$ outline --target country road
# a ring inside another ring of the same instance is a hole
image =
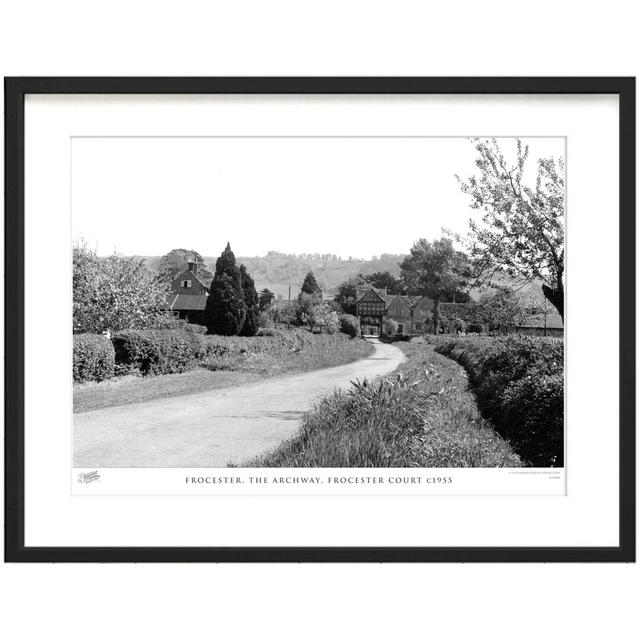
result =
[[[323,396],[337,388],[347,388],[351,380],[366,378],[370,379],[390,373],[405,359],[398,347],[374,341],[375,352],[371,356],[349,364],[298,374],[275,377],[270,380],[183,396],[159,399],[140,403],[102,409],[74,415],[74,466],[86,468],[131,467],[176,467],[207,468],[224,467],[231,463],[238,464],[274,448],[297,431],[301,415]]]

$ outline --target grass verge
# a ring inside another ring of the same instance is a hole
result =
[[[239,466],[273,467],[519,467],[523,464],[510,447],[479,414],[473,394],[469,391],[466,373],[458,364],[435,352],[431,344],[412,342],[397,344],[409,358],[394,374],[378,381],[357,383],[348,392],[337,392],[325,398],[312,410],[305,414],[299,434],[281,445],[273,452]]]
[[[114,406],[119,406],[161,398],[195,394],[206,391],[256,382],[266,377],[290,373],[310,371],[316,369],[346,364],[367,356],[373,352],[373,346],[368,342],[359,338],[353,339],[342,334],[328,335],[324,334],[314,335],[307,333],[303,341],[298,341],[296,347],[289,349],[280,349],[251,350],[244,347],[213,356],[201,367],[182,373],[143,377],[135,376],[124,376],[100,382],[91,382],[74,385],[74,414]],[[249,340],[268,342],[269,338],[253,338]]]

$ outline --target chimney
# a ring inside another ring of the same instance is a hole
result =
[[[191,262],[188,262],[188,268],[191,273],[195,276],[197,276],[198,267],[197,262],[193,261],[189,261]]]

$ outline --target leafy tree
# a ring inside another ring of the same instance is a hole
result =
[[[298,303],[293,301],[282,301],[275,305],[273,311],[273,318],[276,323],[284,324],[288,327],[295,322],[297,317]]]
[[[351,315],[355,314],[356,309],[357,291],[357,287],[367,283],[365,279],[362,275],[357,275],[339,285],[334,299],[337,304],[339,304],[343,312]]]
[[[244,336],[254,336],[259,328],[259,317],[260,313],[258,296],[253,279],[247,271],[244,265],[240,265],[240,278],[244,301],[246,309],[246,316],[240,334]]]
[[[511,289],[503,287],[491,291],[487,291],[481,294],[477,307],[477,318],[493,332],[498,330],[511,331],[523,325],[528,316],[539,312],[541,308],[538,301],[531,296],[523,295]]]
[[[388,271],[380,271],[364,276],[366,283],[369,284],[375,288],[383,289],[387,288],[387,291],[400,291],[403,289],[403,285],[402,281],[394,276]]]
[[[207,268],[206,264],[202,256],[197,251],[182,249],[172,249],[170,252],[161,257],[158,264],[158,268],[162,280],[168,283],[172,283],[175,279],[187,266],[187,262],[195,262],[198,266],[198,275],[199,279],[208,280],[214,276]]]
[[[214,277],[210,287],[210,294],[206,300],[205,317],[209,333],[224,335],[239,335],[243,327],[247,314],[247,308],[245,304],[240,272],[236,264],[235,257],[228,242],[226,247],[217,261]]]
[[[264,289],[259,292],[259,305],[260,311],[264,311],[271,306],[276,295],[267,288]]]
[[[432,299],[434,303],[433,319],[434,333],[438,333],[439,321],[439,305],[442,300],[451,297],[456,292],[467,286],[470,275],[467,256],[462,252],[455,249],[451,238],[443,238],[432,242],[422,239],[418,240],[411,249],[410,253],[401,264],[402,278],[411,290],[416,290]]]
[[[325,331],[326,333],[333,334],[337,332],[339,325],[338,313],[328,304],[319,304],[312,307],[311,314],[311,326],[313,330]]]
[[[468,246],[478,283],[490,281],[492,276],[502,269],[526,282],[536,279],[542,280],[542,292],[563,318],[564,310],[564,226],[565,198],[564,163],[562,159],[539,159],[535,187],[523,184],[523,174],[530,149],[518,140],[515,163],[508,163],[495,139],[474,141],[478,156],[476,163],[480,174],[465,181],[458,178],[462,191],[470,196],[472,208],[484,211],[480,223],[471,219]]]
[[[299,295],[305,294],[313,296],[320,298],[322,293],[320,288],[312,271],[308,271],[304,279],[301,289],[301,294]]]
[[[112,332],[128,329],[162,328],[179,324],[172,314],[165,310],[168,286],[146,268],[143,260],[124,258],[115,254],[107,257],[100,257],[93,251],[82,245],[78,244],[73,247],[73,333],[102,333],[108,330]]]

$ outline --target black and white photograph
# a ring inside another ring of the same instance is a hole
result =
[[[73,465],[85,485],[100,478],[97,470],[159,468],[212,469],[255,468],[552,469],[565,467],[565,222],[566,139],[561,136],[468,136],[451,137],[407,136],[75,136],[71,141],[71,228],[73,247]]]

